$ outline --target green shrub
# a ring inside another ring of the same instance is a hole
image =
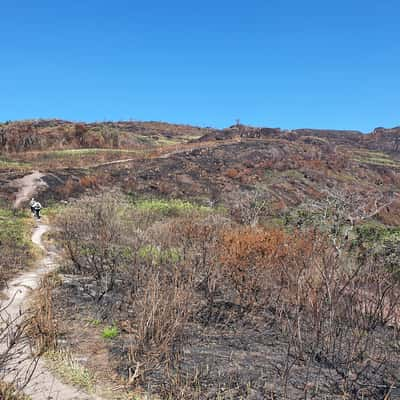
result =
[[[148,199],[146,200],[140,200],[135,203],[135,207],[140,210],[160,214],[163,216],[176,216],[188,214],[196,212],[203,213],[210,213],[213,209],[210,207],[199,205],[184,200],[176,199],[169,200],[161,199]]]
[[[165,263],[172,264],[179,262],[181,259],[181,253],[179,249],[175,248],[160,249],[159,247],[152,245],[147,245],[140,248],[138,252],[139,257],[143,260],[155,264],[161,264]]]
[[[376,244],[384,242],[396,242],[400,241],[400,229],[398,228],[386,227],[385,225],[374,222],[368,222],[361,225],[356,226],[355,231],[358,243],[374,243]]]
[[[370,223],[366,223],[355,227],[357,228],[354,230],[356,231],[357,239],[358,243],[369,242],[375,242],[380,241],[383,237],[387,228],[381,225]]]
[[[113,339],[117,336],[119,335],[119,331],[117,327],[114,324],[113,326],[109,326],[104,328],[102,333],[102,337],[105,339]]]

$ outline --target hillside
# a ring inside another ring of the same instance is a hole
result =
[[[4,123],[0,125],[0,179],[5,183],[14,175],[39,168],[52,174],[59,175],[59,179],[49,177],[50,188],[54,187],[54,197],[69,177],[78,182],[82,176],[94,176],[98,184],[107,182],[129,191],[221,201],[229,199],[232,193],[256,190],[281,207],[289,207],[305,200],[318,198],[324,190],[335,187],[345,190],[351,189],[360,192],[372,190],[388,194],[396,191],[399,184],[400,128],[387,129],[378,128],[369,134],[353,131],[298,129],[290,131],[277,128],[259,128],[237,125],[221,130],[153,122],[113,122],[80,124],[58,120],[36,120]],[[115,160],[131,160],[123,163],[94,167]]]
[[[103,122],[85,123],[60,120],[44,120],[9,121],[0,124],[0,153],[14,153],[31,151],[82,148],[136,148],[142,146],[156,146],[182,143],[186,141],[208,141],[232,139],[236,137],[249,138],[277,138],[291,141],[304,140],[308,138],[318,138],[326,140],[330,143],[336,145],[358,146],[366,149],[397,153],[400,149],[400,127],[388,129],[382,128],[376,128],[373,132],[366,134],[356,131],[343,131],[323,129],[306,129],[284,130],[277,128],[257,128],[238,124],[226,129],[203,128],[190,126],[157,122],[124,121],[116,122]]]
[[[237,125],[221,130],[151,122],[115,122],[84,124],[55,120],[10,122],[0,126],[0,210],[7,228],[0,244],[0,284],[4,285],[17,271],[25,271],[33,250],[25,239],[32,225],[26,205],[31,195],[20,184],[27,179],[43,205],[44,222],[55,229],[43,240],[49,254],[62,260],[35,293],[28,333],[43,348],[48,369],[62,372],[63,379],[105,399],[147,398],[192,400],[265,399],[397,399],[400,395],[400,274],[399,254],[400,234],[400,128],[378,128],[368,134],[352,131],[264,128]],[[23,194],[22,211],[14,210]]]
[[[232,139],[236,137],[249,138],[278,138],[290,141],[300,141],[309,142],[318,140],[325,141],[332,145],[340,145],[352,147],[359,147],[371,150],[384,151],[396,156],[400,149],[400,127],[390,128],[392,129],[378,128],[374,129],[371,133],[365,134],[358,131],[344,130],[314,129],[281,130],[280,128],[257,128],[241,125],[237,125],[226,129],[209,133],[200,138],[199,141],[220,140]]]
[[[224,204],[234,203],[241,195],[255,192],[269,202],[272,213],[292,208],[306,201],[320,200],[330,190],[350,191],[363,195],[374,193],[387,199],[399,190],[400,172],[399,152],[396,147],[400,133],[399,129],[378,129],[367,135],[352,131],[337,131],[302,129],[291,131],[282,131],[278,129],[236,126],[223,130],[211,132],[197,128],[148,123],[109,123],[110,126],[121,126],[130,131],[131,145],[137,138],[136,130],[144,129],[149,138],[154,137],[155,129],[162,129],[164,136],[169,131],[172,138],[168,144],[142,143],[140,152],[129,147],[116,149],[82,148],[14,153],[7,163],[21,163],[13,170],[39,168],[50,171],[47,179],[50,189],[46,196],[62,199],[67,195],[81,194],[87,189],[104,185],[118,186],[126,192],[133,192],[144,195],[186,198],[207,203]],[[380,213],[384,220],[389,220],[386,214],[394,213],[392,221],[397,221],[398,200],[394,198],[390,207]],[[50,129],[54,135],[60,134],[54,127],[64,123],[54,122],[43,123],[46,129]],[[108,165],[107,162],[120,159],[129,161]],[[11,170],[7,169],[3,176],[8,176]]]
[[[79,123],[53,119],[55,120],[33,120],[9,122],[0,124],[0,152],[13,153],[26,152],[30,151],[71,149],[83,147],[88,148],[133,148],[179,143],[186,140],[199,137],[213,130],[183,125],[170,124],[158,122],[111,122]]]

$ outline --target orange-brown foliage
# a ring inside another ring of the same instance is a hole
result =
[[[398,201],[394,201],[394,202],[383,209],[382,209],[378,215],[379,220],[383,223],[390,226],[391,225],[400,225],[400,202]]]
[[[80,187],[79,182],[74,181],[71,177],[69,177],[63,186],[57,189],[57,190],[63,197],[67,198],[69,197]]]
[[[246,307],[250,307],[259,304],[265,304],[271,297],[282,294],[282,290],[287,290],[286,296],[290,294],[291,286],[298,274],[304,267],[306,260],[310,258],[313,251],[313,234],[305,235],[298,232],[294,234],[289,234],[279,229],[268,229],[262,228],[241,227],[224,231],[221,238],[220,261],[223,272],[234,288],[240,304]],[[278,293],[274,290],[278,287],[282,288]]]
[[[239,172],[235,169],[231,168],[225,171],[225,176],[230,177],[228,178],[233,178],[237,177],[237,176]]]
[[[80,185],[85,188],[94,188],[98,186],[98,180],[97,176],[89,175],[90,176],[85,176],[81,178],[80,179]]]

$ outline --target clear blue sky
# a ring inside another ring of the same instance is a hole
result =
[[[400,125],[400,1],[396,0],[205,0],[191,1],[79,0],[1,1],[0,46],[0,120],[55,117],[79,121],[95,121],[128,119],[165,121],[220,127],[232,125],[237,117],[245,124],[286,128],[307,127],[347,128],[368,131],[375,127]]]

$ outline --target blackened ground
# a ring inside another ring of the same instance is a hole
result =
[[[274,324],[274,315],[269,312],[255,316],[249,315],[233,303],[216,303],[210,318],[200,309],[186,326],[183,349],[176,357],[175,364],[160,363],[159,367],[146,374],[142,386],[144,390],[160,395],[162,399],[219,399],[302,399],[307,398],[332,400],[343,399],[342,377],[329,363],[317,357],[311,364],[294,355],[290,349],[288,341],[278,325]],[[123,322],[129,315],[113,313],[114,320],[103,319],[102,309],[119,309],[124,300],[117,292],[113,293],[102,304],[95,306],[89,294],[92,283],[88,280],[69,275],[64,277],[64,282],[54,293],[54,298],[62,341],[77,354],[84,365],[95,372],[99,379],[115,384],[120,378],[128,379],[127,349],[132,340],[130,335],[124,331]],[[377,383],[376,372],[371,368],[370,385],[361,385],[357,393],[347,394],[352,399],[382,399],[386,393]],[[112,340],[102,339],[102,328],[117,321],[121,331],[120,335]],[[393,390],[388,399],[399,399],[400,393],[398,388]],[[394,361],[392,367],[395,374],[400,375],[399,365]],[[390,333],[383,328],[379,333],[383,338]],[[87,284],[87,290],[82,291],[83,283]]]

